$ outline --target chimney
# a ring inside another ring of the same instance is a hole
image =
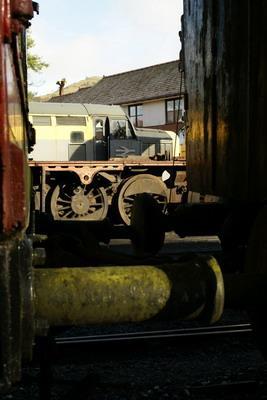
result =
[[[66,81],[66,79],[64,78],[56,82],[57,85],[59,85],[59,96],[62,96],[63,95],[63,91]]]

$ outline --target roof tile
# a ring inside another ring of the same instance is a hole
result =
[[[119,105],[141,102],[152,99],[171,97],[178,96],[181,84],[181,75],[179,72],[179,61],[175,60],[170,62],[130,71],[104,77],[98,83],[91,87],[81,89],[74,93],[61,96],[53,97],[50,101],[54,102],[112,104],[121,104]],[[184,92],[183,81],[182,83],[182,93]]]

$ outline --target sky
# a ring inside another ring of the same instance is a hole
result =
[[[36,74],[30,73],[29,79],[31,91],[39,95],[50,93],[58,89],[56,81],[66,78],[66,86],[90,76],[106,76],[145,67],[178,59],[179,55],[180,45],[178,33],[180,29],[180,20],[182,13],[182,0],[85,0],[81,1],[61,0],[39,0],[40,14],[34,16],[30,30],[36,46],[30,51],[40,56],[50,66],[41,73]]]

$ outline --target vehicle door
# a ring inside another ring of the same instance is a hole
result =
[[[109,139],[109,146],[110,158],[120,157],[122,158],[126,158],[130,156],[140,155],[140,143],[137,139],[135,134],[133,128],[128,119],[124,119],[119,117],[117,118],[110,118],[109,121],[110,126]]]
[[[86,116],[68,115],[56,115],[55,118],[56,123],[54,133],[57,143],[57,159],[61,161],[67,161],[65,160],[76,161],[85,161],[87,158],[86,152],[87,130]]]
[[[108,132],[106,118],[104,117],[96,117],[98,118],[94,118],[94,127],[95,149],[95,159],[96,161],[107,160],[108,158]]]

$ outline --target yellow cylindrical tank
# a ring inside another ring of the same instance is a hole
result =
[[[216,322],[220,317],[223,309],[224,297],[224,286],[221,272],[216,260],[211,257],[195,257],[184,263],[167,264],[156,267],[152,266],[118,266],[78,268],[34,269],[34,303],[36,321],[46,323],[50,326],[98,324],[106,323],[135,322],[149,319],[157,315],[164,318],[179,319],[199,318],[211,323]]]
[[[153,317],[165,306],[170,296],[171,286],[169,279],[163,271],[151,266],[128,266],[126,267],[66,268],[50,269],[35,269],[34,274],[35,308],[36,319],[46,320],[51,325],[96,324],[129,321],[141,321]]]

